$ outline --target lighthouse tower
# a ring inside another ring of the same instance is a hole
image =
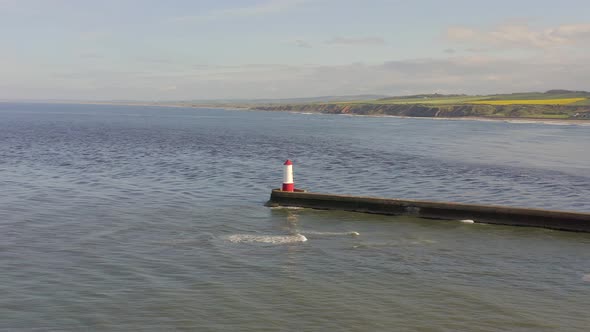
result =
[[[294,191],[293,170],[293,164],[290,160],[286,160],[284,164],[284,171],[283,178],[282,191],[292,192]]]

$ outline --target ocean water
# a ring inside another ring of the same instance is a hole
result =
[[[305,209],[265,208],[271,189],[280,186],[283,160],[293,159],[296,185],[312,191],[584,211],[590,211],[590,125],[581,124],[557,124],[386,118],[205,109],[99,105],[0,103],[0,331],[222,331],[587,331],[590,323],[590,235],[531,228],[509,227]]]

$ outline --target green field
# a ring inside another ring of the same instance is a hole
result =
[[[497,95],[491,95],[487,96],[491,100],[532,100],[555,99],[578,98],[590,98],[590,93],[582,91],[569,91],[561,90],[554,90],[543,93],[539,92],[517,93]]]
[[[590,98],[585,98],[587,99],[574,103],[573,103],[569,105],[576,106],[586,106],[586,105],[590,106]]]
[[[557,99],[514,99],[492,100],[491,99],[485,100],[480,100],[468,102],[474,104],[500,105],[566,105],[575,103],[580,102],[587,101],[587,98],[561,98]]]
[[[399,97],[393,97],[373,100],[351,101],[336,102],[335,104],[346,105],[357,105],[361,104],[380,105],[408,105],[412,104],[423,105],[454,105],[477,104],[500,105],[572,105],[577,106],[590,105],[590,92],[554,90],[543,93],[538,92],[505,94],[499,95],[476,96],[460,95],[441,95],[435,94]]]
[[[449,97],[427,98],[400,98],[382,99],[367,101],[357,101],[341,102],[338,104],[376,104],[380,105],[401,104],[427,104],[438,105],[465,104],[474,101],[479,101],[486,100],[488,97],[476,96],[462,96],[458,97]]]

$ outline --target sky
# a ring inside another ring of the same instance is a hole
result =
[[[489,94],[557,89],[590,90],[590,0],[487,0],[239,0],[0,0],[0,100],[26,100],[60,99],[81,100],[139,100],[150,101],[181,100],[281,98],[364,94],[403,95],[425,93]]]

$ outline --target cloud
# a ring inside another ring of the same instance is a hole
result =
[[[471,40],[477,37],[479,32],[474,29],[463,27],[456,26],[454,27],[449,27],[446,32],[446,36],[451,40],[456,41],[462,41]]]
[[[443,51],[443,52],[448,54],[452,54],[456,53],[456,50],[452,48],[448,48],[444,50]]]
[[[562,25],[554,29],[549,29],[548,34],[552,35],[557,38],[562,38],[569,41],[579,40],[580,41],[587,42],[590,38],[590,23],[584,24],[578,24]]]
[[[507,23],[488,30],[457,26],[446,29],[446,36],[449,41],[471,44],[493,46],[500,49],[549,49],[558,48],[566,46],[574,46],[587,45],[590,41],[590,23],[561,25],[553,28],[535,29],[526,24],[518,23]]]
[[[472,53],[484,53],[492,51],[490,50],[492,49],[481,47],[469,47],[471,48],[467,48],[466,51]]]
[[[0,80],[0,98],[64,98],[93,99],[178,100],[248,98],[282,98],[308,96],[371,93],[394,95],[432,92],[480,94],[525,91],[541,91],[558,88],[577,90],[590,90],[590,53],[583,52],[579,53],[564,52],[558,56],[542,52],[534,55],[502,56],[492,53],[466,53],[460,56],[442,55],[438,58],[430,58],[395,60],[372,64],[356,63],[341,65],[328,64],[324,65],[312,64],[303,65],[264,63],[236,65],[199,64],[190,62],[153,64],[149,66],[135,61],[133,65],[126,63],[104,64],[100,62],[93,66],[64,64],[49,67],[40,65],[32,67],[21,59],[0,55],[0,70],[3,74]]]
[[[388,94],[421,93],[427,92],[468,93],[474,94],[485,93],[525,91],[535,90],[540,91],[556,88],[563,88],[579,90],[590,90],[590,62],[585,59],[561,59],[557,61],[540,58],[528,58],[512,59],[488,56],[475,55],[439,59],[433,58],[389,61],[379,64],[315,65],[290,65],[262,64],[203,69],[196,71],[179,71],[163,73],[140,73],[126,77],[122,74],[117,79],[121,84],[148,89],[152,86],[176,86],[176,90],[168,90],[166,95],[181,98],[263,98],[274,97],[278,98],[304,96],[357,94],[366,92]],[[149,97],[157,98],[157,91]],[[273,93],[269,92],[269,87],[273,87]]]
[[[380,37],[335,37],[331,39],[326,41],[325,40],[325,44],[332,45],[381,45],[385,44],[385,40]]]
[[[300,39],[298,39],[294,41],[294,42],[297,47],[306,48],[312,48],[312,45],[308,42],[304,40]]]
[[[203,14],[177,17],[173,18],[173,21],[182,22],[202,22],[219,20],[224,19],[238,18],[262,16],[272,14],[283,12],[290,10],[309,1],[310,0],[267,0],[267,1],[250,6],[239,7],[215,10]]]

